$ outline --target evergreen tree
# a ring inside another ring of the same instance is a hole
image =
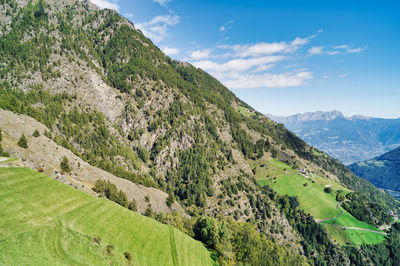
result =
[[[60,165],[62,172],[67,173],[71,172],[71,169],[68,158],[65,156],[64,156]]]
[[[28,142],[24,134],[23,134],[19,140],[18,143],[19,146],[25,149],[29,148],[28,147],[28,145],[27,142]]]
[[[170,206],[175,202],[175,198],[172,192],[170,192],[166,200],[166,203],[168,207],[172,207]]]
[[[40,135],[39,131],[36,129],[33,134],[33,137],[39,137]]]

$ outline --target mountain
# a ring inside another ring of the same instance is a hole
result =
[[[325,112],[319,111],[284,117],[279,117],[271,115],[266,115],[276,122],[282,123],[290,130],[309,144],[321,150],[338,159],[345,164],[349,164],[372,158],[394,149],[400,145],[400,119],[390,119],[374,118],[358,115],[350,117],[345,117],[341,112],[337,111]]]
[[[391,254],[390,262],[395,263],[399,255],[390,253],[397,248],[397,228],[393,225],[389,234],[380,230],[381,226],[391,226],[391,212],[398,213],[400,203],[365,180],[356,176],[340,162],[308,145],[282,125],[273,122],[242,101],[209,74],[187,63],[176,61],[167,56],[127,20],[111,9],[101,10],[87,1],[56,1],[0,0],[0,107],[1,151],[13,160],[1,158],[0,166],[27,167],[45,174],[61,182],[93,195],[106,198],[137,214],[120,222],[126,225],[135,225],[134,217],[146,216],[179,229],[185,235],[158,243],[156,233],[146,229],[148,237],[172,258],[183,257],[175,246],[192,243],[187,237],[201,241],[216,264],[271,265],[344,265],[354,261],[369,264],[374,258],[367,250],[379,250],[380,254]],[[93,237],[89,227],[74,227],[75,223],[62,223],[63,212],[57,217],[57,202],[46,202],[42,209],[60,219],[60,238],[65,239],[78,229],[81,234]],[[28,177],[16,183],[24,188],[19,207],[9,212],[28,210],[46,195],[23,195],[41,187]],[[104,216],[97,208],[90,209],[88,215],[97,224],[120,220],[118,206]],[[125,230],[117,225],[112,226],[116,236],[105,235],[119,251],[137,239],[123,237]],[[10,253],[0,248],[0,264],[6,264],[16,257],[15,264],[29,264],[29,255]],[[0,216],[0,224],[23,223],[22,230],[31,226],[21,213]],[[32,238],[24,239],[7,234],[0,241],[14,242],[14,247],[25,246]],[[46,249],[54,251],[64,257],[57,238],[40,244]],[[19,189],[7,187],[8,192],[0,194],[5,203],[16,201],[11,194]],[[13,179],[7,176],[0,185],[3,189]],[[47,235],[45,225],[37,228],[39,235]],[[49,253],[43,252],[43,261],[53,259]],[[162,262],[168,265],[180,264],[173,260]],[[150,266],[158,263],[144,262]],[[78,252],[74,256],[86,256]]]
[[[400,191],[400,147],[393,150],[375,158],[361,162],[352,164],[349,167],[355,174],[366,179],[378,187],[383,188],[389,190]]]

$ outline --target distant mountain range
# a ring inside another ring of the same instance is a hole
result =
[[[375,185],[382,188],[390,190],[391,194],[393,194],[398,197],[400,197],[400,147],[389,152],[377,157],[373,159],[362,162],[353,164],[348,167],[359,176],[366,179]]]
[[[267,116],[275,122],[282,123],[290,130],[309,144],[321,150],[338,159],[345,164],[350,164],[370,159],[394,149],[400,145],[400,119],[389,119],[375,118],[358,115],[350,117],[345,117],[340,111],[334,111],[326,112],[318,111],[283,117],[267,114]]]

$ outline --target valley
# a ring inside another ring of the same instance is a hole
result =
[[[286,127],[309,144],[330,155],[338,159],[346,165],[372,158],[394,149],[400,145],[400,119],[389,119],[375,118],[358,115],[359,116],[346,117],[339,111],[326,112],[318,111],[307,113],[294,115],[286,117],[280,117],[272,115],[266,115],[274,121],[285,124]]]

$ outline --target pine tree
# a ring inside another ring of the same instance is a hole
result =
[[[166,203],[168,207],[172,207],[170,206],[175,202],[175,198],[172,192],[170,192],[166,200]]]
[[[39,131],[36,129],[33,134],[33,137],[39,137],[40,135]]]
[[[24,134],[23,134],[19,140],[18,143],[19,146],[25,149],[29,148],[28,147],[27,140]]]
[[[68,158],[65,156],[64,156],[62,161],[60,165],[62,172],[67,173],[71,172],[71,168],[69,164]]]

